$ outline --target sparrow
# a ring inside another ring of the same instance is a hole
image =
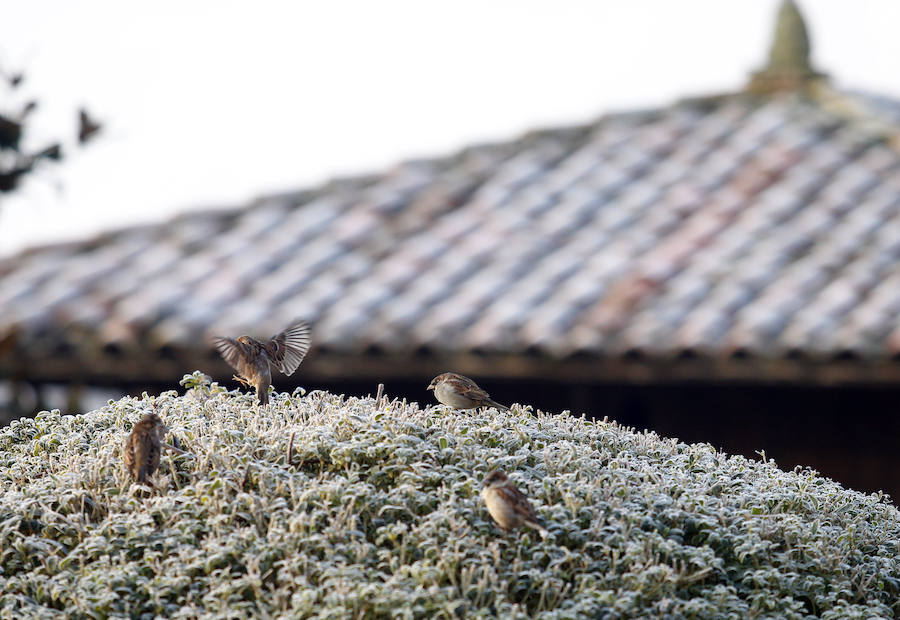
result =
[[[127,470],[132,476],[135,481],[152,487],[149,477],[153,475],[159,466],[163,443],[163,439],[168,430],[159,416],[155,413],[149,413],[136,423],[126,441],[124,456],[124,463]]]
[[[471,409],[481,406],[494,407],[501,411],[509,411],[509,408],[492,400],[487,392],[482,389],[472,380],[459,374],[447,372],[439,375],[433,379],[427,389],[433,390],[436,398],[440,403],[456,409]]]
[[[481,495],[484,500],[489,513],[495,522],[505,531],[525,525],[537,530],[544,539],[550,534],[542,524],[529,500],[509,479],[503,471],[497,470],[489,473],[483,482]]]
[[[310,327],[305,321],[295,320],[287,328],[264,343],[246,335],[235,339],[220,337],[214,337],[213,343],[225,361],[240,374],[234,378],[245,385],[255,387],[258,400],[263,405],[268,404],[268,389],[271,384],[271,364],[289,377],[302,362],[310,347]]]

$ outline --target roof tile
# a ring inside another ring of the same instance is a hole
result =
[[[198,347],[210,333],[275,330],[296,316],[315,321],[316,345],[350,353],[373,345],[400,352],[429,347],[435,350],[541,351],[550,356],[619,354],[633,350],[661,356],[687,350],[725,356],[737,349],[772,357],[799,350],[816,356],[851,350],[864,357],[900,353],[900,286],[900,152],[878,135],[900,120],[900,104],[858,96],[863,109],[886,116],[877,124],[796,98],[751,99],[728,96],[645,113],[613,115],[586,126],[533,133],[511,143],[474,146],[452,157],[403,163],[380,176],[334,182],[314,191],[267,197],[245,209],[180,216],[167,225],[137,227],[88,242],[38,249],[0,263],[0,332],[20,329],[24,343],[73,326],[96,326],[96,342],[140,346]]]

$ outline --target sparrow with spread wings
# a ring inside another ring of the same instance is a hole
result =
[[[427,389],[433,390],[436,398],[440,403],[456,409],[470,409],[482,406],[489,407],[494,407],[501,411],[509,411],[509,408],[492,400],[487,392],[479,387],[475,382],[464,376],[454,373],[447,372],[437,376],[431,382]]]
[[[505,531],[520,527],[524,525],[537,530],[544,539],[550,534],[541,522],[528,498],[509,479],[505,472],[497,470],[489,473],[484,480],[481,495],[493,520]]]
[[[305,321],[296,320],[285,329],[264,343],[246,335],[235,339],[215,336],[213,343],[225,361],[239,373],[234,378],[245,385],[255,387],[258,400],[263,405],[268,404],[268,389],[271,384],[271,371],[270,366],[274,366],[287,376],[291,375],[302,362],[310,347],[310,327]]]

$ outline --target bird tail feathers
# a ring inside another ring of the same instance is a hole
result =
[[[499,403],[491,399],[488,399],[488,401],[489,405],[496,408],[501,411],[506,412],[510,411],[510,408]]]
[[[538,531],[542,538],[546,538],[549,536],[549,532],[539,521],[529,520],[524,523],[534,529]]]

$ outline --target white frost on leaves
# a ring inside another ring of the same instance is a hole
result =
[[[14,423],[0,432],[0,617],[116,616],[184,618],[245,615],[332,618],[530,617],[863,618],[900,616],[900,526],[897,509],[882,496],[853,492],[808,470],[781,471],[774,463],[727,456],[704,444],[689,445],[608,423],[523,409],[461,413],[387,400],[378,409],[374,400],[319,393],[272,394],[272,405],[260,410],[253,395],[228,391],[196,372],[183,379],[189,393],[123,399],[78,417],[49,411]],[[155,476],[158,493],[130,483],[121,466],[122,447],[133,423],[155,407],[188,455],[165,454]],[[490,519],[478,494],[483,475],[502,467],[529,497],[552,534],[545,542],[528,530],[504,535]],[[293,433],[294,467],[287,464],[288,443]]]

